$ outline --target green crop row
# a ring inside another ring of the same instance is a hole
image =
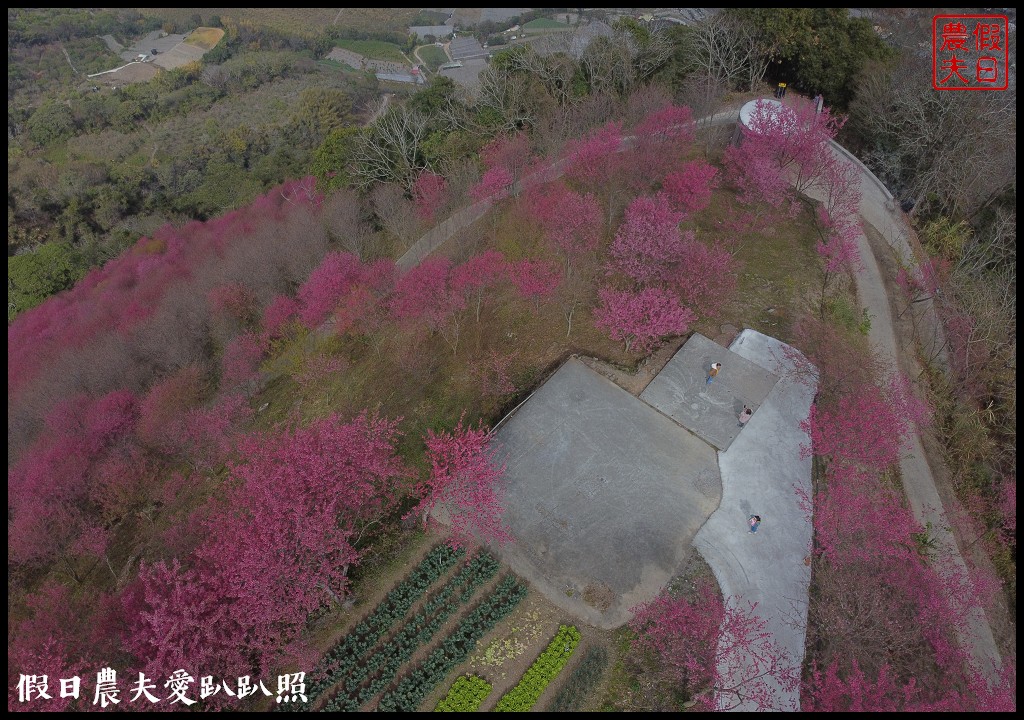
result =
[[[533,663],[518,684],[505,694],[498,702],[495,711],[499,712],[531,710],[547,686],[561,671],[570,658],[580,640],[580,632],[573,626],[560,625],[559,631],[549,645]]]
[[[434,712],[474,712],[479,710],[480,706],[492,690],[492,686],[483,679],[474,675],[466,675],[458,677],[446,697],[439,701]]]
[[[608,663],[608,654],[606,648],[602,646],[594,646],[588,649],[559,692],[546,709],[551,712],[571,712],[578,711],[585,700],[591,696],[602,676]]]
[[[527,591],[512,574],[504,578],[490,595],[462,620],[452,633],[417,667],[405,675],[395,688],[383,695],[377,707],[380,712],[414,712],[427,696],[453,669],[467,658],[480,638],[511,612],[525,596]]]
[[[362,663],[356,666],[344,680],[336,695],[323,708],[327,711],[355,711],[384,689],[418,648],[430,640],[456,610],[471,597],[475,589],[495,575],[499,567],[498,561],[485,552],[480,552],[424,603],[420,610],[403,624],[396,634],[387,640]]]
[[[323,656],[315,669],[309,675],[310,680],[307,684],[307,702],[283,704],[279,706],[282,710],[299,711],[308,711],[315,701],[341,678],[346,677],[354,670],[360,658],[368,651],[372,649],[393,624],[404,617],[410,607],[442,576],[464,555],[464,550],[454,550],[447,545],[442,544],[432,548],[424,558],[403,581],[397,584],[367,617],[357,624],[345,637]]]

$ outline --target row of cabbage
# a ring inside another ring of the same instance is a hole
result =
[[[428,643],[434,635],[462,605],[470,600],[478,588],[495,576],[499,566],[498,561],[488,553],[482,552],[476,555],[436,591],[429,595],[416,613],[399,626],[396,632],[383,638],[341,682],[334,695],[323,707],[324,711],[354,712],[387,688],[399,671],[419,648]]]
[[[488,596],[463,618],[455,629],[419,665],[404,676],[394,688],[384,693],[379,702],[377,709],[384,712],[415,712],[424,700],[451,672],[469,656],[479,639],[511,612],[525,596],[527,591],[514,575],[507,575]]]
[[[360,661],[398,621],[403,619],[409,610],[439,578],[446,574],[465,553],[443,544],[432,548],[420,563],[410,572],[406,578],[392,589],[381,603],[330,650],[326,653],[317,666],[308,676],[306,702],[279,705],[282,710],[299,711],[308,711],[321,695],[341,679],[356,673]]]
[[[526,672],[520,682],[502,697],[495,708],[497,712],[530,711],[550,682],[558,676],[571,657],[582,637],[576,627],[561,625],[556,636]]]
[[[483,702],[493,689],[491,684],[482,678],[474,675],[463,675],[456,680],[446,697],[440,700],[434,712],[473,712],[478,710]]]

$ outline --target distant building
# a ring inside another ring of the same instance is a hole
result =
[[[411,71],[402,73],[376,73],[375,76],[378,80],[385,81],[397,82],[415,84],[426,84],[423,76],[415,68]]]
[[[450,45],[450,51],[451,57],[455,60],[463,60],[473,58],[483,58],[489,55],[488,51],[472,36],[465,36],[453,39]]]
[[[490,8],[488,9],[482,9],[480,17],[481,22],[486,21],[491,21],[496,23],[500,23],[514,17],[518,17],[532,8]]]
[[[432,26],[409,26],[408,32],[415,35],[422,41],[427,35],[431,35],[438,39],[442,38],[446,38],[451,35],[453,31],[453,27],[449,25],[436,25]]]

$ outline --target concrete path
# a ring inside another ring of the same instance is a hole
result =
[[[855,274],[859,304],[870,314],[869,339],[873,349],[890,367],[899,368],[913,379],[920,374],[912,349],[899,339],[893,326],[894,302],[888,294],[879,263],[866,236],[862,232],[857,239],[861,262]],[[947,518],[918,433],[913,433],[907,440],[900,461],[901,476],[908,502],[916,520],[923,526],[929,526],[939,554],[967,577],[968,571]],[[845,149],[833,142],[833,152],[856,168],[860,174],[862,195],[860,213],[863,221],[875,228],[901,257],[912,257],[905,220],[891,202],[892,196],[876,177]],[[983,608],[977,607],[970,612],[968,635],[959,639],[969,649],[978,668],[994,681],[1003,662]],[[930,300],[921,308],[934,330],[923,338],[927,345],[923,350],[945,368],[944,338],[932,304]]]
[[[811,494],[811,460],[801,458],[800,448],[809,441],[799,425],[808,415],[817,384],[805,377],[798,380],[788,372],[793,367],[784,352],[786,344],[750,329],[742,331],[728,349],[778,379],[740,435],[718,456],[722,485],[722,502],[695,537],[695,546],[711,567],[726,599],[757,604],[752,614],[763,621],[774,642],[785,654],[780,675],[799,679],[805,643],[812,530],[807,502]],[[748,658],[720,657],[720,672],[733,679],[724,686],[743,686],[754,681],[760,669]],[[795,685],[776,678],[766,678],[775,691],[771,710],[799,710],[799,692]],[[717,698],[719,707],[744,711],[758,709],[758,705],[748,700],[737,703],[734,695]],[[754,513],[763,519],[757,534],[749,534],[747,520]]]

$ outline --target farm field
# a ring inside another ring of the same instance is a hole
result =
[[[401,49],[393,43],[375,40],[339,40],[334,43],[336,47],[358,53],[366,57],[402,63],[408,62]]]
[[[223,29],[218,28],[200,27],[194,30],[183,42],[190,45],[194,45],[204,50],[208,50],[212,49],[218,44],[225,34]]]
[[[546,18],[538,18],[527,23],[522,26],[523,30],[527,32],[538,31],[563,30],[568,30],[571,28],[564,23]]]
[[[418,48],[419,57],[427,64],[428,69],[434,72],[443,64],[449,60],[447,55],[444,50],[433,45],[429,45]]]

